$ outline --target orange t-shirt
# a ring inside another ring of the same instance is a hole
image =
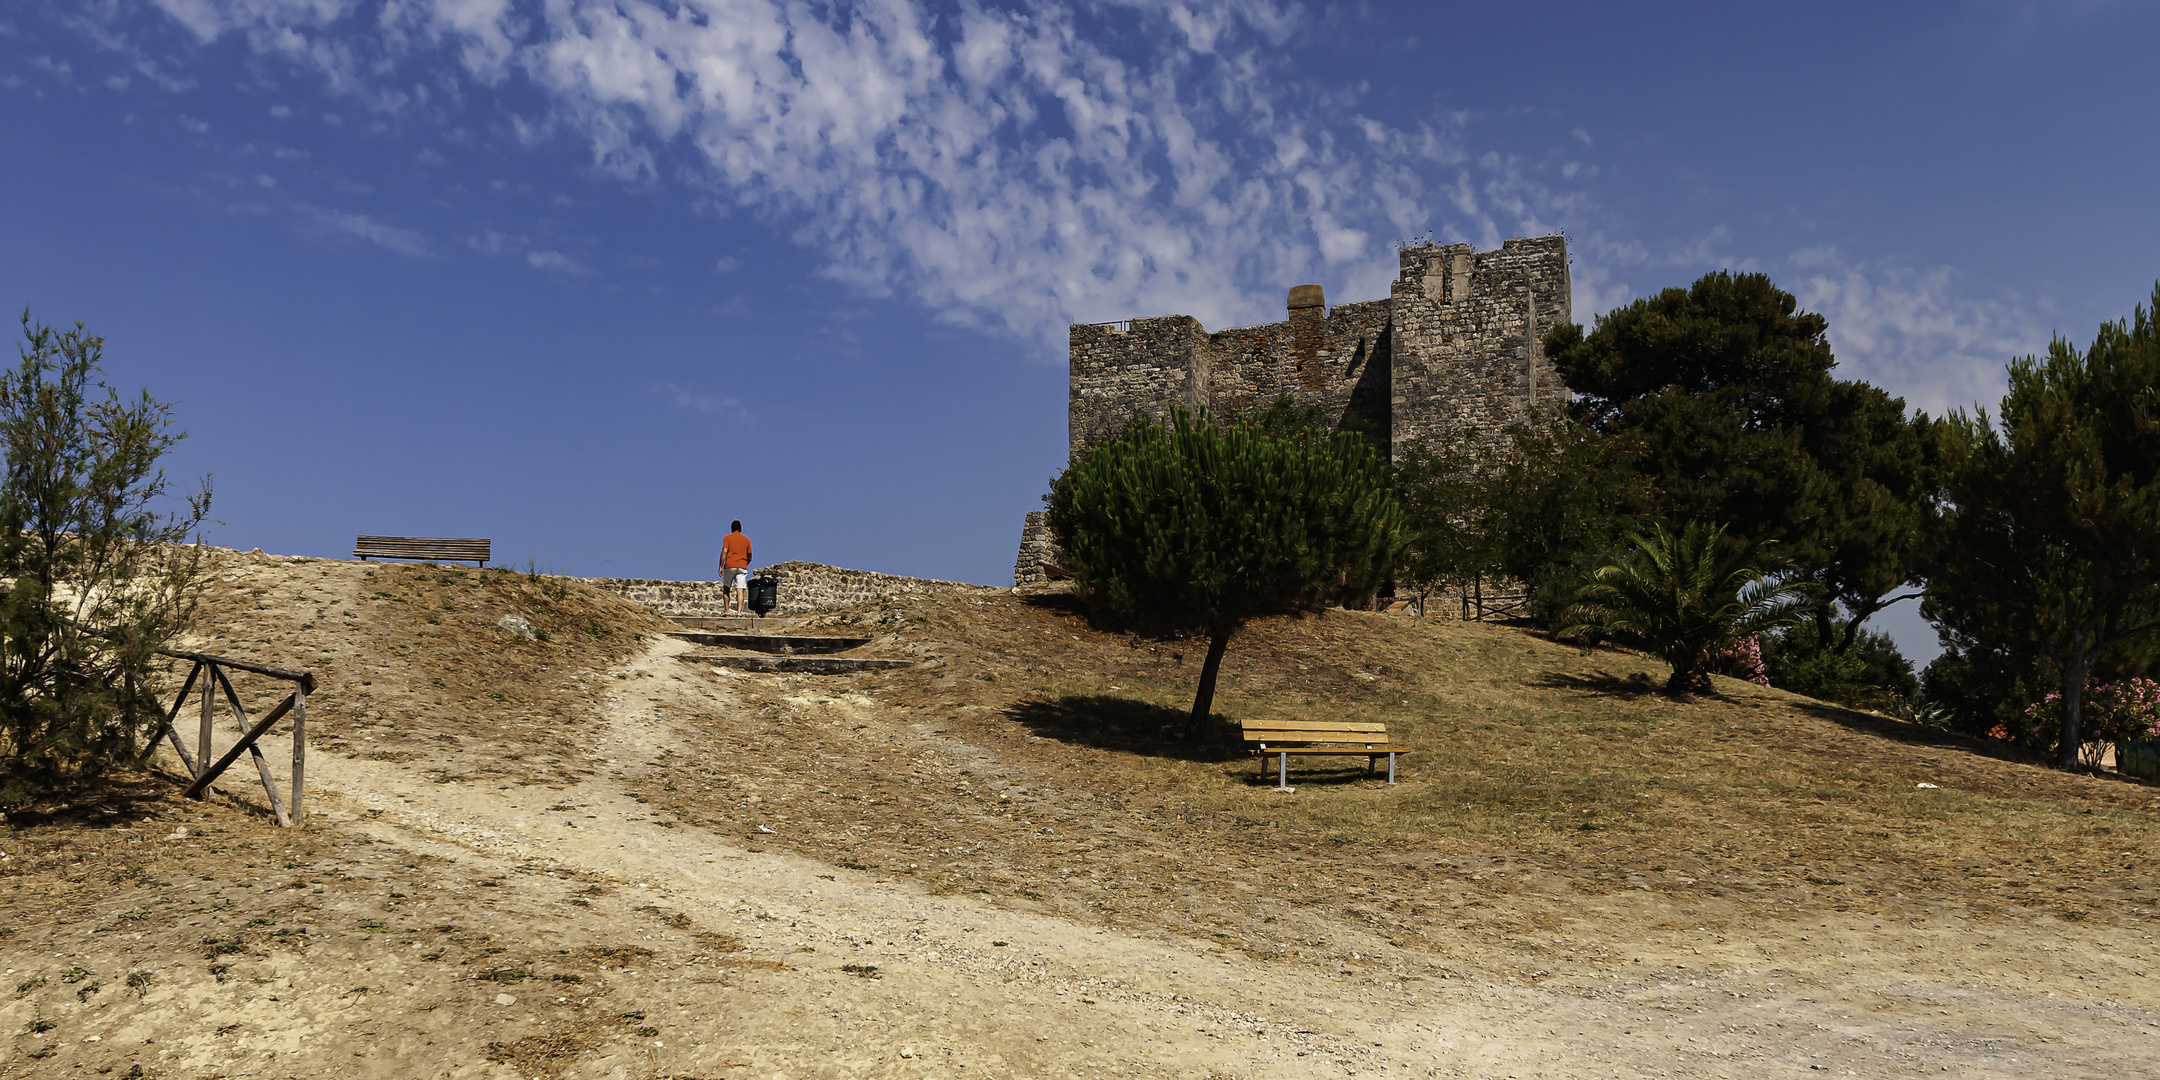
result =
[[[724,569],[748,569],[752,554],[752,546],[746,535],[739,532],[731,532],[722,541],[722,564]]]

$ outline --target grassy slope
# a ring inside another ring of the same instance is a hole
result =
[[[683,664],[727,693],[726,704],[669,717],[684,733],[638,795],[656,808],[754,844],[790,847],[854,872],[904,874],[1006,903],[1220,937],[1258,952],[1343,957],[1387,942],[1437,951],[1543,927],[1596,925],[1596,941],[1572,947],[1589,963],[1657,927],[1801,922],[1832,912],[1903,918],[2036,919],[2111,923],[2154,902],[2151,875],[2121,873],[2153,857],[2154,788],[2060,774],[1890,721],[1728,681],[1716,699],[1679,703],[1645,690],[1665,673],[1639,656],[1581,653],[1505,627],[1340,612],[1256,624],[1233,643],[1217,708],[1228,717],[1329,715],[1383,720],[1413,752],[1396,787],[1362,777],[1362,765],[1314,763],[1288,797],[1261,783],[1234,739],[1188,743],[1170,736],[1188,703],[1198,655],[1090,629],[1060,598],[985,593],[902,598],[828,616],[822,629],[874,632],[868,653],[921,658],[918,669],[852,677],[737,677]],[[409,765],[444,783],[572,785],[591,772],[580,721],[598,707],[604,670],[660,624],[648,615],[573,583],[424,567],[312,562],[272,573],[238,556],[210,598],[202,648],[315,669],[323,679],[311,720],[320,745]],[[41,911],[102,910],[124,885],[96,855],[110,831],[82,827],[184,811],[150,791],[134,810],[16,824],[15,842],[62,861],[15,861],[4,873],[54,875]],[[505,611],[528,616],[549,640],[518,641],[494,625]],[[1523,971],[1551,966],[1532,949]]]
[[[1260,951],[1325,952],[1347,939],[1315,923],[1299,933],[1255,933],[1283,904],[1355,919],[1385,940],[1429,942],[1466,929],[1505,934],[1594,912],[1614,926],[1808,919],[1813,911],[1994,919],[2009,914],[2101,921],[2154,899],[2149,878],[2118,873],[2153,853],[2154,789],[2116,780],[2076,777],[1989,755],[1992,748],[1742,683],[1721,680],[1719,698],[1680,703],[1647,691],[1666,674],[1651,660],[1607,651],[1588,656],[1511,628],[1340,612],[1255,625],[1232,645],[1217,709],[1228,717],[1324,715],[1384,721],[1413,750],[1398,786],[1363,778],[1363,762],[1307,768],[1293,797],[1263,786],[1233,737],[1191,745],[1175,738],[1199,660],[1171,646],[1096,633],[1057,599],[996,596],[899,598],[888,609],[842,615],[889,631],[872,649],[931,658],[927,669],[779,687],[742,684],[753,711],[699,726],[661,803],[690,818],[722,825],[760,807],[787,826],[778,838],[744,834],[853,866],[918,874],[941,886],[1244,940]],[[1516,869],[1503,881],[1480,870],[1505,862]]]

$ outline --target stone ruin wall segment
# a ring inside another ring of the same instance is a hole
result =
[[[1326,306],[1320,286],[1293,287],[1284,322],[1208,332],[1195,318],[1179,315],[1070,326],[1069,453],[1074,458],[1137,416],[1160,420],[1176,405],[1222,413],[1261,411],[1285,393],[1301,404],[1320,405],[1330,417],[1360,416],[1385,435],[1391,458],[1397,449],[1461,434],[1480,442],[1498,441],[1507,429],[1564,404],[1570,395],[1541,346],[1545,331],[1572,318],[1571,287],[1563,235],[1508,240],[1496,251],[1476,252],[1467,244],[1427,245],[1400,250],[1398,276],[1385,299]]]
[[[1178,315],[1069,326],[1069,461],[1140,416],[1160,422],[1174,405],[1220,413],[1260,411],[1286,393],[1298,403],[1317,405],[1339,421],[1355,415],[1383,435],[1390,460],[1411,446],[1435,446],[1458,438],[1487,448],[1501,442],[1509,428],[1555,415],[1572,397],[1541,345],[1551,327],[1573,321],[1571,281],[1564,235],[1509,239],[1495,251],[1477,252],[1468,243],[1400,248],[1397,275],[1387,298],[1328,306],[1318,284],[1290,288],[1284,322],[1209,332],[1192,316]],[[1015,581],[1036,584],[1044,560],[1055,556],[1037,519],[1026,530]]]

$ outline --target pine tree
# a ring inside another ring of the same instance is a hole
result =
[[[5,452],[5,476],[0,485],[0,574],[12,580],[0,594],[0,806],[14,807],[79,790],[116,766],[135,764],[150,752],[160,714],[151,675],[156,651],[183,626],[194,593],[200,548],[183,545],[208,512],[208,486],[186,500],[184,512],[161,518],[156,509],[171,491],[157,461],[181,435],[170,431],[170,407],[145,395],[128,402],[96,378],[104,342],[79,326],[63,332],[33,323],[25,312],[20,365],[0,375],[0,450]]]
[[[2056,763],[2067,770],[2078,766],[2084,688],[2103,659],[2160,628],[2160,326],[2160,285],[2155,285],[2152,310],[2139,306],[2131,319],[2103,325],[2089,349],[2081,351],[2057,336],[2044,359],[2030,356],[2012,361],[1999,426],[1985,413],[1954,412],[1942,425],[1942,538],[1929,571],[1929,609],[1956,631],[1997,636],[2020,630],[2059,676],[2062,716]]]
[[[1391,567],[1401,529],[1401,514],[1389,490],[1386,471],[1370,440],[1353,433],[1324,434],[1306,427],[1271,433],[1267,424],[1236,418],[1220,424],[1178,408],[1167,425],[1137,420],[1116,438],[1096,447],[1055,480],[1049,497],[1050,522],[1079,600],[1100,618],[1149,634],[1206,636],[1208,645],[1187,733],[1197,733],[1209,715],[1221,662],[1233,634],[1252,618],[1317,609],[1328,603],[1369,598]]]
[[[1634,439],[1628,459],[1656,492],[1657,510],[1668,522],[1725,521],[1748,538],[1770,541],[1818,586],[1817,638],[1826,650],[1843,654],[1870,616],[1913,594],[1893,595],[1915,581],[1927,465],[1921,424],[1907,418],[1902,401],[1867,383],[1837,379],[1824,317],[1799,309],[1796,299],[1761,274],[1717,272],[1608,313],[1587,334],[1576,324],[1559,325],[1548,337],[1545,348],[1577,395],[1578,412],[1599,435]]]

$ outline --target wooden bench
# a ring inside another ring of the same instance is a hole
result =
[[[485,538],[434,538],[379,536],[358,536],[353,555],[363,561],[373,558],[443,561],[473,560],[483,567],[490,557],[490,540]]]
[[[1293,756],[1367,756],[1369,772],[1376,772],[1378,759],[1388,760],[1388,782],[1395,783],[1396,757],[1407,752],[1390,744],[1384,723],[1317,721],[1254,721],[1243,724],[1243,736],[1260,760],[1260,776],[1264,779],[1268,758],[1275,758],[1278,766],[1278,787],[1287,789],[1286,773],[1288,760]]]

